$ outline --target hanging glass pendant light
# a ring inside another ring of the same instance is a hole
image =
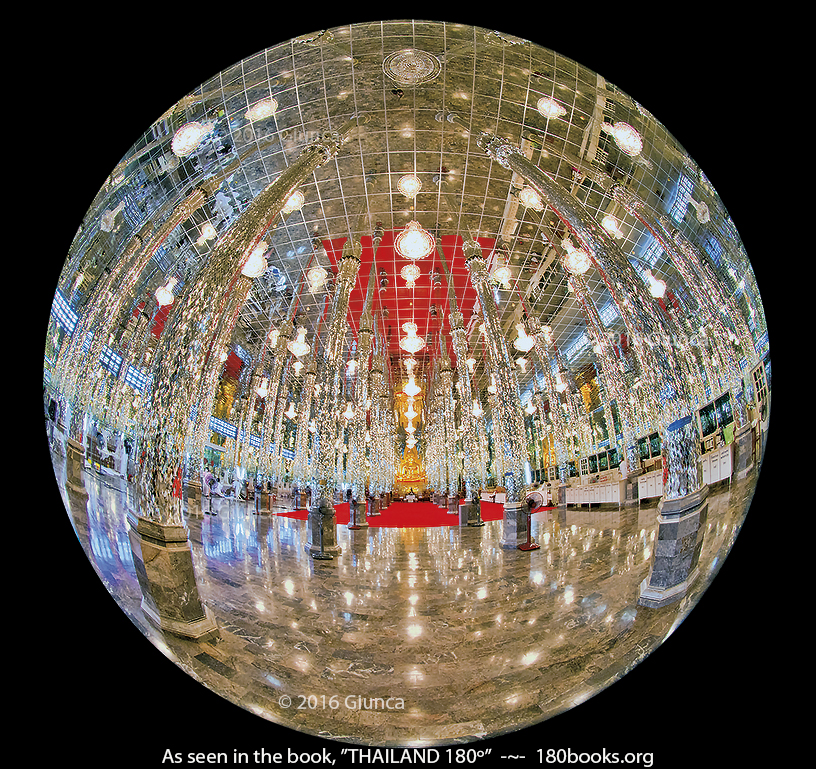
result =
[[[244,116],[251,122],[260,120],[274,115],[278,107],[278,103],[275,98],[269,97],[258,102],[248,109]]]
[[[514,343],[514,347],[518,350],[525,353],[532,349],[535,344],[535,339],[527,334],[523,323],[520,323],[515,326],[518,332],[518,336]]]
[[[611,235],[616,238],[620,238],[623,237],[623,233],[620,229],[618,221],[614,216],[607,214],[603,218],[601,223],[604,229]]]
[[[267,261],[265,257],[265,253],[267,249],[267,244],[261,240],[253,250],[249,258],[242,269],[242,274],[249,278],[256,278],[265,273],[268,267]]]
[[[268,395],[269,391],[269,381],[267,377],[263,377],[260,384],[256,389],[256,393],[260,398],[264,399]]]
[[[538,192],[533,187],[525,186],[517,195],[519,202],[527,208],[537,211],[543,211],[545,206]]]
[[[421,189],[422,185],[420,179],[413,174],[407,174],[400,178],[397,186],[401,193],[408,198],[414,198]]]
[[[575,275],[581,275],[587,272],[591,265],[591,258],[585,251],[575,248],[569,239],[565,239],[562,244],[567,253],[564,259],[564,265],[568,272]]]
[[[309,284],[310,292],[315,293],[319,288],[323,286],[328,275],[328,271],[322,266],[316,265],[307,272],[307,280]]]
[[[173,289],[177,283],[177,278],[171,276],[166,285],[161,287],[156,291],[155,296],[159,306],[163,307],[173,304],[174,298]]]
[[[394,243],[395,249],[402,257],[413,260],[422,259],[429,255],[435,249],[435,238],[428,232],[416,221],[411,221],[405,227],[397,236]]]
[[[286,348],[297,358],[303,357],[311,350],[310,346],[306,341],[306,331],[305,327],[301,326],[298,329],[296,339],[289,342]]]
[[[400,339],[399,346],[407,352],[413,354],[425,347],[425,340],[416,336],[417,326],[414,322],[405,322],[401,328],[408,335]]]
[[[503,288],[508,289],[510,288],[509,280],[512,276],[512,272],[505,262],[503,260],[497,259],[497,265],[491,273],[491,277],[495,280],[500,283]]]
[[[417,395],[421,392],[421,388],[416,384],[414,375],[409,373],[409,379],[408,383],[404,386],[403,391],[404,392],[411,397],[415,397]]]
[[[415,282],[419,277],[421,273],[420,268],[414,263],[410,263],[401,268],[400,274],[402,278],[406,280],[406,288],[415,288]]]
[[[354,416],[354,412],[351,401],[347,401],[347,407],[343,415],[344,419],[351,420]]]
[[[484,412],[478,400],[474,398],[473,403],[472,414],[476,417],[482,416]]]
[[[295,409],[295,405],[293,402],[289,402],[289,407],[285,414],[290,420],[294,420],[297,415]]]
[[[645,273],[646,280],[649,285],[650,294],[656,298],[664,298],[667,286],[665,281],[655,278],[652,274],[650,270],[646,270]]]
[[[643,148],[643,141],[639,133],[629,124],[622,122],[616,122],[613,124],[603,123],[601,127],[604,131],[612,135],[616,145],[628,156],[634,157],[640,154]]]
[[[537,108],[540,114],[548,118],[558,118],[566,114],[566,109],[551,97],[541,97],[537,103]]]
[[[301,209],[305,201],[304,193],[297,189],[295,192],[290,195],[283,207],[281,213],[285,215]]]
[[[211,125],[193,121],[181,126],[175,133],[171,142],[171,150],[176,156],[181,158],[186,157],[196,150],[200,144],[203,138],[211,130]]]

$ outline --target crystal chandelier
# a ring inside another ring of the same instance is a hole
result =
[[[282,214],[288,214],[301,209],[305,201],[304,193],[297,189],[286,201],[281,211]]]
[[[613,124],[603,123],[601,127],[604,131],[612,135],[613,139],[622,152],[631,157],[639,155],[643,147],[643,142],[641,136],[631,125],[621,122],[617,122]]]
[[[402,257],[413,260],[425,258],[435,249],[435,238],[428,232],[416,221],[411,221],[405,227],[397,236],[394,243],[395,249]]]
[[[406,280],[406,288],[415,288],[415,282],[421,274],[420,268],[414,263],[410,263],[401,268],[400,274],[402,278]]]
[[[416,336],[417,325],[410,321],[403,324],[402,329],[408,335],[400,339],[399,346],[407,352],[413,354],[425,347],[425,340]]]
[[[532,349],[535,344],[535,339],[526,333],[523,322],[516,325],[518,336],[514,343],[514,347],[518,350],[525,353]]]
[[[155,296],[160,307],[171,305],[173,303],[174,299],[173,289],[177,283],[177,278],[171,276],[166,285],[161,287],[156,291]]]
[[[264,255],[267,249],[267,244],[261,240],[253,250],[249,258],[242,269],[242,274],[249,278],[256,278],[265,273],[268,267],[267,261]]]
[[[245,113],[245,117],[251,122],[269,117],[275,114],[278,107],[278,101],[272,97],[270,97],[260,101],[255,104]]]
[[[351,420],[354,416],[354,412],[351,401],[347,401],[347,407],[345,411],[342,416],[346,419]]]
[[[197,149],[200,144],[202,139],[210,130],[210,125],[197,122],[189,122],[178,129],[175,133],[171,142],[171,151],[178,157],[182,158],[187,156]]]
[[[656,298],[661,298],[665,296],[666,288],[667,287],[665,281],[655,278],[652,274],[650,270],[645,270],[645,276],[649,286],[650,294]]]
[[[512,273],[509,267],[502,261],[491,273],[491,277],[502,285],[502,287],[506,289],[510,287],[509,281],[512,276]]]
[[[408,396],[413,397],[417,395],[421,392],[421,388],[416,384],[414,375],[410,372],[409,377],[409,382],[404,386],[403,390]]]
[[[203,246],[207,240],[214,238],[217,234],[215,229],[210,222],[205,222],[202,226],[199,237],[196,241],[196,245]]]
[[[412,174],[407,174],[400,179],[397,186],[399,191],[405,196],[409,198],[412,198],[416,196],[422,187],[420,179],[416,176]]]
[[[527,358],[522,357],[518,357],[520,358],[516,358],[516,363],[518,364],[522,371],[522,373],[526,373],[526,366],[528,362]]]
[[[591,265],[591,258],[585,251],[575,248],[569,239],[565,239],[562,244],[568,255],[564,259],[564,266],[572,275],[581,275],[585,273]]]
[[[556,101],[550,97],[541,97],[537,103],[537,109],[542,115],[548,118],[558,118],[566,114],[566,109]]]
[[[256,389],[256,392],[259,397],[263,399],[269,392],[269,381],[267,377],[263,377],[260,384]]]
[[[545,206],[538,192],[533,187],[525,186],[518,194],[518,199],[521,204],[536,211],[543,211]]]
[[[305,341],[306,333],[305,327],[301,326],[298,329],[296,339],[289,342],[287,348],[297,359],[307,354],[311,349],[309,344]]]
[[[308,270],[307,275],[307,280],[309,284],[309,288],[312,293],[316,292],[320,287],[324,285],[328,272],[324,267],[317,265]]]
[[[601,223],[604,229],[611,235],[616,238],[622,238],[624,233],[620,230],[618,221],[614,216],[607,214],[603,219]]]

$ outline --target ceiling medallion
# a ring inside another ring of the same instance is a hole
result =
[[[410,48],[392,53],[385,57],[383,64],[383,71],[390,78],[401,85],[414,86],[428,82],[436,78],[441,71],[441,62],[437,57],[424,51]]]

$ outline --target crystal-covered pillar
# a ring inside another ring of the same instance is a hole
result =
[[[702,484],[698,441],[687,426],[685,419],[689,414],[691,405],[686,384],[680,375],[683,368],[671,343],[646,287],[620,249],[584,206],[533,163],[508,141],[488,133],[481,133],[476,141],[490,156],[504,167],[518,174],[534,187],[562,221],[566,224],[590,256],[592,262],[603,278],[630,336],[644,376],[661,408],[660,421],[664,426],[663,441],[668,459],[668,481],[664,488],[664,500],[675,499],[688,495],[691,504]]]
[[[292,470],[293,484],[299,491],[311,483],[308,461],[309,455],[309,427],[311,408],[314,395],[314,388],[316,377],[316,367],[313,357],[306,367],[301,393],[301,400],[298,415],[298,422],[296,440],[295,457]]]
[[[349,238],[345,243],[339,264],[334,294],[329,316],[322,361],[318,370],[319,388],[317,406],[317,429],[314,436],[312,504],[308,514],[308,540],[305,549],[314,557],[325,558],[341,552],[336,537],[336,516],[333,504],[336,471],[335,464],[336,416],[340,412],[341,382],[343,363],[343,345],[347,328],[347,317],[350,294],[355,284],[360,265],[361,244]]]
[[[355,509],[350,511],[351,525],[358,528],[368,527],[366,512],[366,467],[365,463],[366,447],[365,437],[367,424],[367,404],[369,397],[369,362],[373,336],[371,306],[373,298],[373,287],[376,274],[376,263],[372,261],[369,276],[365,305],[360,321],[358,336],[356,376],[354,394],[355,408],[352,422],[349,459],[351,464],[351,504]],[[374,254],[382,236],[378,230],[373,240]]]
[[[347,133],[355,124],[346,124],[336,140],[325,138],[306,146],[297,160],[251,202],[245,211],[218,241],[194,283],[177,299],[157,349],[151,391],[148,395],[149,411],[145,428],[145,460],[139,476],[139,488],[142,516],[161,523],[178,525],[181,521],[180,499],[174,492],[174,486],[181,472],[187,427],[199,379],[210,343],[217,329],[216,323],[203,323],[208,315],[225,309],[227,297],[234,290],[242,269],[255,247],[295,190],[320,166],[336,154]]]
[[[523,444],[525,435],[520,394],[515,369],[503,335],[496,305],[488,283],[489,277],[481,247],[475,240],[466,240],[463,245],[466,265],[484,315],[484,336],[488,350],[490,367],[495,377],[499,395],[494,412],[494,419],[499,421],[501,430],[497,431],[494,423],[494,436],[501,436],[501,442],[496,448],[502,455],[504,467],[503,485],[506,489],[506,501],[504,506],[502,547],[516,547],[527,540],[527,522],[524,504],[526,493],[524,470],[527,449]]]
[[[467,362],[468,355],[466,334],[463,315],[459,310],[453,284],[441,246],[437,240],[437,250],[443,265],[448,284],[449,316],[452,343],[455,356],[460,394],[463,454],[463,473],[465,488],[465,501],[468,506],[467,520],[471,526],[481,522],[480,513],[480,489],[483,478],[483,470],[480,466],[479,442],[472,408],[473,396],[473,389]]]

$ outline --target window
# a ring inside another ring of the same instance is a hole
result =
[[[121,367],[122,361],[122,357],[114,352],[111,348],[105,345],[100,356],[100,365],[115,376],[117,376]]]
[[[679,178],[675,199],[670,212],[671,217],[678,222],[682,222],[685,217],[688,207],[690,199],[694,190],[694,182],[688,177],[681,175]]]
[[[73,310],[59,289],[55,294],[52,306],[52,312],[56,321],[68,334],[72,334],[76,326],[78,315]]]
[[[144,393],[149,379],[148,375],[141,370],[129,364],[125,374],[125,383],[127,384],[135,390]]]
[[[210,429],[214,432],[224,437],[235,438],[237,437],[237,428],[233,425],[215,417],[211,416],[210,421]]]

